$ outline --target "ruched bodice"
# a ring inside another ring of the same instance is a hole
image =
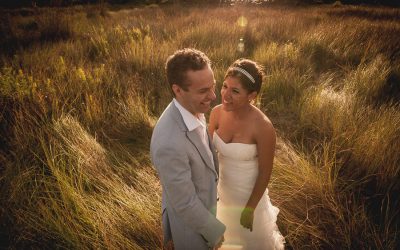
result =
[[[249,198],[249,194],[252,190],[258,174],[258,166],[257,149],[256,144],[232,143],[225,143],[215,131],[214,133],[213,142],[217,150],[220,164],[220,176],[219,189],[226,187],[225,191],[224,202],[231,203],[230,198],[233,194],[236,202],[240,200],[243,207]],[[234,183],[236,185],[230,185]],[[246,190],[246,192],[242,191]]]
[[[217,133],[218,132],[214,132],[213,140],[216,147],[220,156],[226,157],[230,158],[234,160],[247,161],[252,161],[256,159],[257,157],[257,149],[256,144],[233,143],[226,143],[221,139]]]

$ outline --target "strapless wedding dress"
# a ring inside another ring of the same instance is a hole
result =
[[[218,189],[219,200],[217,204],[217,218],[226,225],[225,240],[222,249],[264,250],[277,249],[284,249],[284,238],[279,231],[276,222],[279,209],[271,204],[267,189],[258,204],[254,213],[253,230],[252,232],[240,225],[240,219],[241,213],[251,194],[258,175],[258,161],[256,144],[232,143],[225,143],[214,131],[213,141],[218,153],[220,174]]]

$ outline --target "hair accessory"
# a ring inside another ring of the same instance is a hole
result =
[[[232,67],[232,69],[240,72],[245,75],[249,80],[250,78],[250,80],[254,85],[255,81],[254,78],[245,70],[243,68],[237,67]]]

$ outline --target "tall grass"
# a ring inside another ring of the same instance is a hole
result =
[[[228,65],[239,57],[247,57],[263,64],[267,74],[259,99],[259,105],[272,120],[278,132],[278,147],[270,187],[270,198],[281,210],[278,220],[279,228],[286,237],[288,247],[296,249],[394,249],[398,247],[399,203],[397,199],[400,157],[399,66],[400,37],[394,36],[400,29],[397,9],[342,6],[325,6],[305,8],[236,6],[232,7],[182,7],[175,5],[160,7],[125,9],[103,6],[99,7],[75,7],[60,9],[36,9],[25,13],[14,11],[2,16],[0,45],[4,48],[0,57],[0,190],[0,240],[3,246],[18,248],[104,248],[161,249],[160,185],[149,160],[149,141],[154,123],[171,98],[164,74],[164,63],[168,55],[183,47],[197,47],[211,57],[218,88]],[[244,42],[244,50],[238,50],[239,38]]]

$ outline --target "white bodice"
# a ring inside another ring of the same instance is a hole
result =
[[[214,132],[213,139],[214,144],[217,150],[220,155],[226,158],[230,158],[236,160],[242,161],[246,161],[255,160],[257,157],[257,149],[256,144],[234,143],[225,143],[219,136],[217,132]]]

